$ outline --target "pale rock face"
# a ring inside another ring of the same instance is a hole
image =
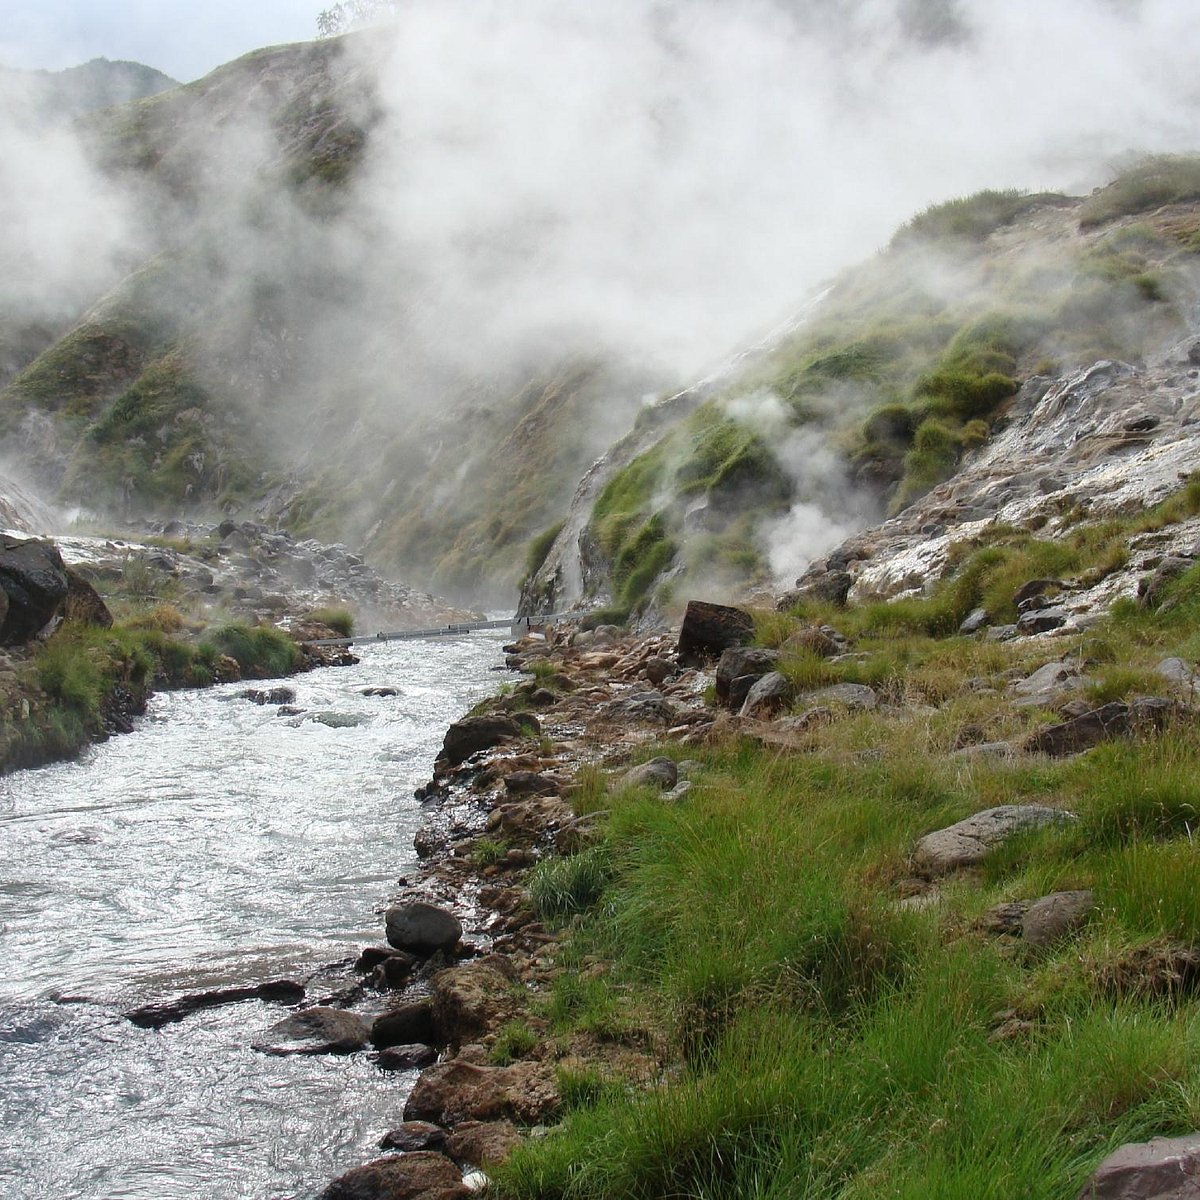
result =
[[[1181,360],[1187,356],[1181,344],[1160,364],[1144,367],[1102,360],[1047,387],[1045,380],[1030,380],[1015,399],[1008,426],[964,462],[957,474],[891,520],[851,541],[870,550],[870,558],[850,563],[854,581],[850,601],[917,594],[948,570],[950,545],[984,531],[993,522],[1039,528],[1039,536],[1052,537],[1084,516],[1094,518],[1148,508],[1178,490],[1184,477],[1194,471],[1200,449],[1200,381]],[[1200,539],[1200,521],[1193,519],[1133,539],[1129,564],[1092,587],[1064,596],[1068,632],[1078,628],[1078,618],[1136,591],[1137,581],[1147,568],[1142,556],[1194,551]],[[941,525],[938,533],[921,532]]]

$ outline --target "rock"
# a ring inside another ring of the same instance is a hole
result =
[[[773,722],[772,728],[786,734],[797,734],[809,731],[817,726],[832,721],[834,716],[833,710],[824,706],[815,706],[807,709],[798,715],[779,718]]]
[[[238,698],[249,700],[256,704],[263,705],[289,705],[294,703],[296,699],[295,689],[284,686],[267,689],[246,689],[238,693]]]
[[[267,1029],[262,1039],[251,1044],[253,1049],[272,1055],[283,1056],[299,1054],[347,1053],[362,1049],[370,1038],[370,1027],[366,1021],[354,1014],[341,1009],[319,1006],[299,1011]]]
[[[1026,582],[1015,590],[1013,597],[1013,603],[1020,609],[1021,605],[1038,596],[1043,595],[1049,591],[1062,589],[1063,583],[1059,580],[1048,578],[1038,578]]]
[[[801,629],[790,635],[783,644],[785,649],[807,651],[823,658],[829,658],[839,653],[842,648],[837,641],[821,628],[810,626]]]
[[[404,1111],[405,1120],[428,1120],[444,1125],[455,1125],[465,1120],[483,1121],[507,1118],[522,1124],[534,1124],[548,1121],[559,1111],[561,1104],[551,1067],[538,1062],[520,1061],[506,1067],[487,1067],[456,1059],[436,1064],[424,1071],[411,1092]]]
[[[675,663],[665,658],[655,656],[650,658],[643,664],[642,671],[647,681],[657,687],[676,673],[677,667]]]
[[[517,771],[506,776],[503,782],[507,793],[514,796],[529,795],[557,795],[560,789],[559,784],[553,779],[537,772]]]
[[[834,569],[811,571],[796,581],[796,588],[788,594],[790,598],[794,598],[793,603],[810,600],[844,606],[853,585],[853,577],[845,570]]]
[[[381,990],[397,989],[405,986],[412,976],[417,960],[414,956],[407,954],[399,954],[383,961],[374,968],[371,974],[371,984]]]
[[[1196,1200],[1200,1195],[1200,1132],[1173,1138],[1154,1138],[1147,1142],[1125,1144],[1104,1159],[1079,1193],[1077,1200]]]
[[[625,772],[620,778],[621,785],[626,787],[649,786],[656,787],[664,791],[674,787],[678,780],[678,771],[675,761],[665,757],[656,757]]]
[[[354,964],[354,970],[361,973],[370,972],[389,959],[399,960],[407,964],[410,968],[416,964],[417,959],[413,956],[389,946],[369,946],[362,949]]]
[[[0,534],[0,587],[7,596],[8,604],[0,630],[0,644],[11,645],[27,642],[59,615],[69,592],[67,569],[57,548],[52,542],[42,539],[22,539]]]
[[[1156,673],[1170,682],[1185,688],[1192,689],[1196,688],[1198,681],[1197,675],[1186,661],[1177,657],[1172,657],[1164,660],[1157,665],[1155,669]]]
[[[509,716],[484,714],[464,718],[451,725],[447,731],[439,759],[450,765],[458,765],[475,753],[524,736],[527,731],[536,734],[541,730],[535,718],[525,715],[521,723]]]
[[[446,1141],[446,1152],[454,1159],[475,1166],[486,1166],[502,1163],[522,1142],[522,1137],[510,1120],[490,1122],[465,1122],[457,1127]]]
[[[1144,697],[1128,702],[1114,701],[1076,717],[1038,731],[1029,737],[1021,748],[1028,753],[1040,753],[1058,757],[1082,752],[1104,741],[1140,732],[1161,729],[1177,710],[1176,705],[1163,698]]]
[[[439,971],[431,980],[432,999],[431,1013],[439,1041],[459,1046],[494,1030],[515,1016],[521,1004],[512,990],[516,975],[508,960],[498,955],[489,955],[473,962]]]
[[[754,637],[754,622],[750,614],[738,608],[694,600],[688,603],[681,628],[677,648],[680,664],[693,667],[707,660],[715,659],[728,648],[747,644]]]
[[[68,566],[65,570],[68,587],[67,594],[63,608],[63,615],[65,620],[106,628],[112,627],[113,617],[103,600],[93,586]],[[0,614],[0,622],[4,618]]]
[[[459,919],[448,910],[424,901],[412,901],[393,906],[385,912],[385,929],[388,942],[394,947],[420,955],[429,955],[440,949],[452,949],[461,938],[462,928]]]
[[[309,714],[309,719],[313,722],[334,729],[351,728],[369,723],[372,719],[369,714],[322,711]]]
[[[1031,906],[1030,901],[1010,901],[995,905],[984,912],[975,924],[976,929],[991,936],[1008,936],[1017,937],[1022,935],[1022,924]]]
[[[962,635],[971,635],[979,632],[990,624],[990,618],[986,608],[978,607],[969,613],[959,626],[958,633]]]
[[[145,1005],[124,1014],[133,1024],[146,1028],[159,1028],[166,1024],[181,1020],[191,1013],[205,1009],[253,999],[289,1004],[301,1003],[305,995],[305,987],[296,981],[280,979],[258,985],[211,990],[188,994],[174,1001]]]
[[[793,685],[787,677],[778,672],[769,672],[752,685],[740,710],[740,716],[759,719],[768,719],[776,714],[790,702],[794,692]]]
[[[1065,936],[1080,929],[1095,910],[1094,896],[1090,890],[1055,892],[1036,900],[1029,908],[1022,921],[1021,934],[1026,944],[1035,949],[1043,949]]]
[[[1084,682],[1076,665],[1064,662],[1052,662],[1044,665],[1025,678],[1011,685],[1010,691],[1018,698],[1013,701],[1018,706],[1043,706],[1052,704],[1068,692],[1078,689]]]
[[[953,758],[970,760],[981,759],[1009,759],[1014,757],[1017,749],[1009,742],[987,742],[965,746],[951,752],[949,757]]]
[[[438,1041],[431,1000],[423,999],[404,1004],[377,1017],[370,1027],[370,1041],[378,1050],[394,1046],[421,1043],[429,1044]]]
[[[1014,624],[1003,624],[1005,625],[993,626],[988,627],[985,636],[989,641],[1001,642],[1010,640],[1017,635],[1017,626]]]
[[[614,700],[603,706],[602,712],[611,720],[650,723],[672,723],[677,715],[675,708],[667,698],[657,691],[644,691]]]
[[[448,1158],[430,1150],[379,1159],[350,1171],[336,1179],[320,1195],[319,1200],[462,1200],[472,1194],[464,1184],[460,1172]]]
[[[917,872],[930,878],[981,862],[992,848],[1017,833],[1077,819],[1073,813],[1040,805],[1005,805],[984,810],[949,827],[926,835],[918,841],[914,850],[913,861]]]
[[[1063,627],[1067,622],[1069,616],[1065,609],[1054,607],[1049,608],[1041,608],[1022,613],[1018,619],[1016,626],[1017,634],[1026,636],[1047,632]]]
[[[754,681],[775,669],[781,656],[778,651],[759,648],[730,648],[723,652],[718,663],[715,676],[715,689],[718,702],[732,706],[731,688],[735,680],[746,679],[745,693],[742,697],[742,702]]]
[[[366,697],[372,697],[381,698],[398,696],[400,692],[399,688],[388,686],[377,686],[363,689],[360,694]]]
[[[420,1043],[413,1043],[386,1047],[379,1050],[375,1058],[376,1064],[383,1070],[408,1070],[422,1068],[436,1062],[439,1052],[432,1046]]]
[[[1172,555],[1164,558],[1152,573],[1139,581],[1137,591],[1137,604],[1141,607],[1151,609],[1159,607],[1163,600],[1169,584],[1196,565],[1194,559]]]
[[[380,1141],[380,1148],[410,1153],[426,1150],[438,1150],[444,1146],[447,1138],[446,1131],[439,1126],[428,1122],[418,1121],[409,1121],[388,1132]]]
[[[803,700],[816,706],[826,706],[830,704],[837,704],[856,711],[869,711],[878,707],[878,697],[873,689],[865,685],[849,683],[844,683],[830,686],[806,693]]]

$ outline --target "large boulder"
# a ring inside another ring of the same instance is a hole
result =
[[[510,716],[498,714],[484,714],[466,717],[452,724],[446,732],[439,761],[451,766],[456,766],[478,752],[518,738],[529,732],[536,734],[540,729],[535,718],[523,714],[521,722]]]
[[[498,955],[490,955],[479,960],[440,971],[431,980],[433,1021],[440,1041],[460,1046],[498,1028],[517,1014],[521,1006],[519,994],[514,990],[515,972],[508,960]]]
[[[694,600],[688,603],[681,628],[677,647],[679,660],[684,666],[693,666],[718,657],[727,648],[748,644],[754,636],[754,621],[750,614],[738,608]]]
[[[1123,1145],[1103,1160],[1078,1195],[1078,1200],[1196,1200],[1200,1195],[1200,1132],[1172,1138],[1154,1138],[1147,1142]]]
[[[252,1044],[254,1049],[268,1054],[280,1056],[332,1053],[349,1053],[363,1048],[369,1039],[370,1027],[365,1020],[350,1012],[329,1007],[318,1006],[299,1011],[267,1029],[262,1037]]]
[[[422,1072],[404,1108],[404,1120],[427,1120],[442,1125],[454,1126],[465,1120],[486,1121],[507,1118],[522,1124],[542,1124],[560,1111],[561,1103],[551,1067],[543,1063],[523,1061],[504,1067],[482,1066],[456,1059],[434,1065]]]
[[[917,842],[913,857],[914,866],[921,875],[936,876],[978,864],[998,845],[1015,834],[1077,819],[1074,813],[1041,805],[1004,805],[984,810],[953,825],[926,835]]]
[[[794,693],[793,686],[786,676],[778,672],[769,672],[756,681],[750,689],[740,710],[740,716],[758,719],[768,719],[776,714],[790,702]]]
[[[620,776],[620,785],[629,787],[650,786],[666,791],[674,787],[678,781],[678,769],[674,760],[661,756],[631,768]]]
[[[52,542],[42,539],[20,539],[0,534],[0,587],[6,595],[8,604],[0,630],[0,644],[11,645],[28,641],[60,614],[69,592],[67,569],[57,548]]]
[[[522,1136],[508,1119],[492,1122],[465,1122],[457,1127],[446,1141],[446,1152],[455,1159],[476,1166],[489,1166],[504,1162],[514,1150],[522,1144]]]
[[[432,1151],[419,1151],[382,1158],[351,1170],[334,1181],[320,1195],[319,1200],[461,1200],[472,1195],[463,1182],[461,1172],[447,1157]]]
[[[440,950],[451,950],[462,936],[462,924],[453,913],[442,907],[423,901],[409,901],[390,907],[385,914],[385,932],[389,944],[399,949],[421,955],[428,955]]]
[[[437,1041],[432,1005],[429,999],[408,1002],[378,1016],[371,1025],[370,1038],[372,1043],[378,1050],[402,1045],[427,1044]]]

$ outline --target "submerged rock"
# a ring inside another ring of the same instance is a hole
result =
[[[125,1013],[126,1018],[136,1025],[147,1028],[156,1028],[181,1020],[191,1013],[209,1008],[255,999],[288,1004],[298,1003],[304,999],[306,989],[299,982],[283,979],[257,985],[210,990],[188,994],[176,1000],[145,1005]]]
[[[348,1053],[364,1048],[370,1037],[370,1026],[360,1017],[344,1010],[321,1006],[300,1011],[268,1028],[263,1037],[252,1044],[252,1048],[261,1052],[278,1056],[330,1053]]]

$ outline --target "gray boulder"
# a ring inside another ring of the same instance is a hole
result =
[[[675,762],[667,757],[656,757],[625,772],[621,778],[622,786],[653,786],[665,791],[674,787],[678,780],[678,770]]]
[[[1044,665],[1025,678],[1018,681],[1011,686],[1015,705],[1028,707],[1049,705],[1078,688],[1085,682],[1081,677],[1078,668],[1075,664],[1063,662],[1051,662]]]
[[[790,681],[781,673],[772,671],[758,679],[751,687],[739,712],[742,717],[765,719],[772,717],[789,703],[794,693],[794,688]]]
[[[693,600],[688,603],[681,627],[677,648],[680,663],[686,666],[693,666],[717,657],[727,648],[747,644],[754,637],[754,621],[750,614],[741,609],[702,601]]]
[[[1196,1200],[1200,1195],[1200,1132],[1172,1138],[1154,1138],[1147,1142],[1125,1144],[1105,1158],[1079,1193],[1077,1200]]]
[[[736,647],[724,650],[718,663],[715,675],[715,690],[718,703],[732,704],[731,691],[736,680],[747,679],[746,692],[755,680],[774,670],[780,658],[779,652],[771,649]]]
[[[299,1011],[268,1028],[261,1039],[251,1044],[253,1049],[272,1055],[281,1056],[333,1053],[349,1053],[363,1048],[370,1038],[370,1027],[366,1021],[352,1013],[330,1007],[318,1006]]]
[[[855,711],[869,711],[878,707],[878,696],[872,688],[863,684],[844,683],[830,686],[806,693],[804,698],[806,702],[816,706],[839,705]]]
[[[1141,732],[1147,732],[1162,728],[1177,711],[1177,706],[1166,698],[1144,697],[1127,702],[1114,701],[1080,715],[1038,731],[1026,740],[1022,748],[1027,752],[1059,757],[1082,752],[1104,741]]]
[[[442,949],[451,950],[461,938],[462,926],[457,917],[448,910],[424,901],[411,901],[391,907],[385,912],[385,929],[388,942],[396,948],[418,954],[428,955]]]
[[[998,845],[1015,834],[1077,819],[1074,813],[1039,805],[1006,805],[984,810],[953,825],[926,835],[917,842],[913,856],[914,866],[920,874],[931,877],[978,864]]]
[[[1019,635],[1032,635],[1051,631],[1061,628],[1067,623],[1068,614],[1065,609],[1058,607],[1037,608],[1020,614],[1016,626]]]

